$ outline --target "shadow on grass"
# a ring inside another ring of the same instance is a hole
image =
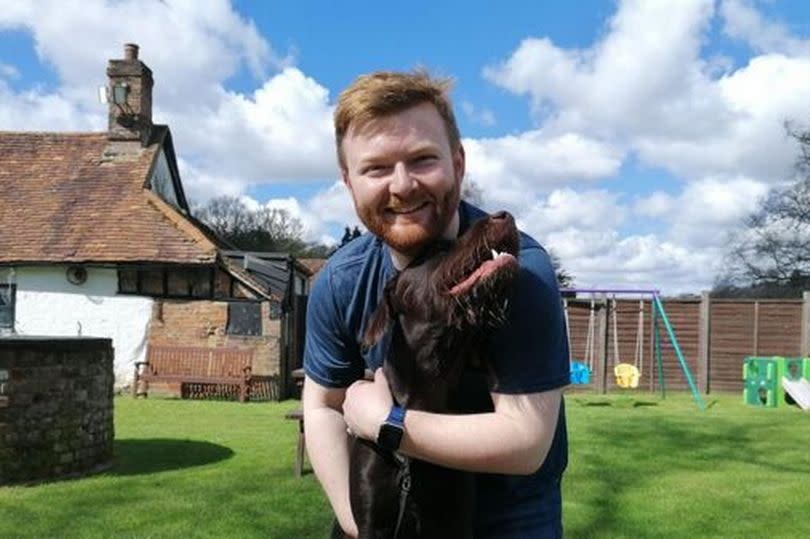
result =
[[[120,476],[138,475],[205,465],[225,460],[232,457],[234,453],[230,448],[204,441],[168,439],[126,439],[115,441],[113,464],[108,473]]]
[[[768,471],[801,475],[810,474],[810,461],[797,461],[787,464],[776,462],[766,454],[753,451],[754,443],[761,435],[760,425],[749,425],[715,416],[705,416],[705,426],[666,416],[642,416],[648,421],[628,420],[627,416],[613,418],[605,415],[602,421],[596,421],[594,415],[588,430],[588,436],[611,448],[614,455],[590,454],[586,463],[590,470],[598,471],[598,476],[584,502],[593,509],[591,516],[583,523],[568,528],[566,536],[574,538],[629,537],[652,537],[653,533],[641,523],[622,516],[627,509],[621,499],[626,493],[649,483],[651,474],[657,469],[662,473],[711,473],[722,463],[738,463]],[[683,536],[677,528],[663,529],[654,531],[657,538],[678,538]],[[629,406],[598,400],[579,402],[582,406],[613,406],[624,409]],[[651,461],[656,464],[644,466],[645,473],[639,473],[636,463]],[[609,409],[601,410],[595,408],[594,414],[612,414]],[[712,400],[708,407],[714,407],[718,401]],[[615,454],[623,455],[620,460],[615,459]],[[570,446],[576,452],[576,441]]]
[[[659,405],[657,401],[642,400],[631,398],[629,399],[600,400],[580,399],[574,399],[575,402],[581,406],[590,407],[606,407],[627,408],[650,407]]]

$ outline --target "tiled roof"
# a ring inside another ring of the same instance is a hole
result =
[[[111,142],[105,133],[58,133],[0,132],[0,264],[17,263],[107,263],[124,262],[213,264],[216,259],[216,242],[192,223],[180,212],[144,187],[156,157],[169,132],[166,127],[158,127],[156,141],[144,148],[137,142]]]
[[[310,274],[310,281],[314,281],[314,279],[326,263],[328,259],[312,258],[299,258],[298,261],[305,267],[306,267]]]

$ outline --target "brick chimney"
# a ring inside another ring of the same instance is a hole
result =
[[[138,59],[139,46],[128,42],[124,47],[124,60],[110,59],[107,68],[108,84],[107,88],[108,98],[108,121],[109,139],[116,140],[140,141],[144,145],[148,144],[152,126],[152,94],[153,80],[151,70]]]

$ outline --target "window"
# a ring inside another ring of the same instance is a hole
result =
[[[163,200],[175,207],[179,209],[179,205],[177,198],[168,161],[163,150],[159,154],[150,182],[153,191],[159,195]]]
[[[210,274],[206,269],[201,270],[194,268],[182,268],[178,269],[173,269],[168,271],[168,296],[181,297],[206,298],[210,296],[211,287]]]
[[[158,297],[177,298],[189,298],[210,299],[212,295],[211,281],[213,269],[208,267],[171,267],[167,268],[122,268],[118,270],[118,291],[122,294],[134,294]]]
[[[15,312],[16,284],[0,284],[0,330],[14,330]]]
[[[230,302],[228,305],[228,313],[227,334],[232,335],[244,335],[255,336],[262,335],[261,312],[261,304],[257,302]]]

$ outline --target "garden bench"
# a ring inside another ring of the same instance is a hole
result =
[[[180,385],[182,395],[218,395],[230,387],[237,387],[239,402],[246,402],[250,397],[251,368],[253,355],[253,350],[231,348],[148,346],[146,362],[135,362],[135,374],[133,384],[133,397],[148,396],[149,383],[175,383]]]
[[[295,476],[300,478],[303,474],[304,461],[306,454],[306,445],[304,429],[304,417],[302,408],[298,408],[285,414],[286,419],[294,420],[298,422],[298,434],[294,467]],[[305,374],[303,369],[297,369],[291,372],[292,378],[299,387],[303,386]],[[373,380],[373,372],[367,369],[364,374],[364,379],[368,381]]]

